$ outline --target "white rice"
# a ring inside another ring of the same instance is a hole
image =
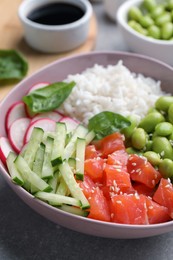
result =
[[[146,114],[149,108],[153,106],[158,97],[165,94],[161,89],[161,83],[151,78],[145,77],[141,74],[136,75],[136,74],[131,72],[128,68],[124,66],[122,61],[120,61],[115,65],[110,65],[106,67],[97,64],[90,68],[86,69],[83,73],[74,75],[69,75],[66,81],[75,81],[77,85],[73,88],[72,92],[61,107],[61,110],[66,114],[86,124],[88,123],[89,118],[103,111],[111,111],[126,116],[132,114],[137,115],[138,121]]]

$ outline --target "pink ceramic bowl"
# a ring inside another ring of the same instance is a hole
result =
[[[166,91],[173,93],[173,68],[156,60],[135,54],[116,52],[92,52],[94,53],[85,54],[71,57],[59,60],[38,71],[38,72],[27,78],[15,87],[0,104],[0,113],[1,117],[0,132],[0,136],[5,136],[5,115],[10,105],[16,101],[21,99],[24,96],[31,86],[38,82],[49,82],[60,81],[66,78],[68,74],[79,73],[87,68],[92,66],[96,63],[101,65],[116,64],[119,60],[123,60],[124,65],[128,67],[131,71],[144,74],[145,76],[149,76],[162,81],[162,88]],[[161,224],[147,225],[139,226],[141,225],[128,225],[102,222],[70,214],[62,211],[43,202],[36,199],[30,194],[22,188],[12,183],[12,182],[5,167],[0,163],[0,172],[10,186],[26,204],[30,206],[34,210],[46,218],[58,224],[70,229],[87,234],[103,237],[112,238],[122,238],[126,239],[133,238],[139,238],[153,236],[173,231],[173,221]]]

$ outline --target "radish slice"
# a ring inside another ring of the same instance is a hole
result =
[[[7,137],[0,137],[0,159],[3,163],[4,165],[6,164],[6,160],[10,151],[11,151],[15,152],[14,151]]]
[[[37,115],[32,118],[32,122],[33,122],[39,119],[44,118],[48,118],[54,120],[56,122],[58,122],[62,117],[62,115],[56,111],[50,111],[52,112],[48,112],[42,113]]]
[[[57,123],[53,120],[48,118],[41,118],[43,119],[39,119],[33,122],[31,122],[28,128],[24,137],[24,143],[27,143],[29,140],[34,127],[38,127],[43,129],[44,131],[49,132],[55,132],[56,124]]]
[[[80,123],[80,122],[69,117],[63,117],[61,120],[60,118],[60,122],[64,122],[66,125],[67,129],[67,133],[68,133],[74,130]]]
[[[28,118],[21,118],[16,120],[11,124],[11,125],[9,129],[8,136],[10,143],[14,150],[18,153],[20,152],[24,144],[24,137],[27,129],[30,123],[30,119]]]
[[[48,82],[41,82],[39,83],[38,83],[32,86],[28,92],[28,94],[40,88],[42,88],[46,86],[52,84]]]
[[[23,102],[19,101],[15,103],[9,108],[9,110],[7,112],[5,120],[5,125],[7,133],[11,125],[16,119],[26,117],[25,106],[25,104]]]

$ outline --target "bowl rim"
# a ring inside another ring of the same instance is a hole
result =
[[[32,0],[26,0],[28,1],[23,1],[20,5],[18,11],[18,15],[21,21],[26,25],[34,29],[39,29],[45,31],[53,31],[57,32],[60,31],[64,31],[72,29],[74,29],[81,26],[87,22],[91,17],[93,10],[92,6],[89,1],[83,0],[77,0],[79,1],[71,0],[64,0],[63,3],[71,4],[79,7],[81,6],[85,8],[85,12],[83,16],[81,18],[74,22],[62,25],[49,25],[41,24],[34,22],[27,18],[29,11],[25,10],[28,8],[31,10],[35,9],[46,4],[48,4],[61,2],[63,1],[57,0],[36,0],[38,1]],[[31,8],[31,4],[33,5]]]
[[[161,227],[162,231],[159,234],[170,232],[168,231],[164,232],[165,228],[167,229],[171,227],[170,231],[173,231],[173,220],[166,222],[162,223],[145,225],[123,224],[103,221],[91,219],[75,215],[71,213],[65,212],[35,198],[32,194],[28,192],[23,188],[13,183],[10,176],[0,160],[0,173],[18,196],[22,199],[22,195],[27,197],[27,199],[31,201],[34,200],[37,205],[42,205],[46,209],[51,209],[52,211],[62,215],[62,216],[66,216],[71,218],[74,220],[80,220],[84,224],[88,222],[100,226],[108,227],[113,229],[120,228],[128,230],[132,230],[137,229],[138,231],[147,230],[154,230]],[[14,87],[0,103],[0,111],[3,105],[6,101],[6,99],[14,93],[19,86],[24,85],[27,80],[33,77],[38,73],[45,70],[50,67],[52,67],[56,64],[70,60],[76,59],[82,57],[87,57],[97,55],[120,55],[126,57],[134,57],[158,63],[159,65],[163,66],[173,72],[173,67],[161,61],[154,58],[148,57],[149,56],[134,53],[118,51],[92,51],[94,52],[84,53],[76,55],[75,54],[64,58],[59,59],[41,68],[31,75],[27,77]],[[32,208],[30,204],[25,201],[25,203],[29,205]]]
[[[128,25],[126,20],[127,16],[127,13],[130,7],[134,6],[138,6],[144,1],[142,0],[129,0],[121,4],[117,11],[116,18],[117,21],[119,26],[123,27],[123,29],[127,31],[132,35],[137,38],[144,41],[144,42],[153,44],[153,45],[155,44],[163,46],[163,45],[172,46],[173,46],[173,40],[169,41],[170,40],[163,40],[155,39],[151,37],[145,36],[137,32]]]

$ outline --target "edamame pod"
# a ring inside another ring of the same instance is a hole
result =
[[[154,132],[156,125],[161,122],[164,122],[165,120],[164,116],[161,113],[157,112],[154,112],[147,114],[141,121],[139,124],[139,127],[143,128],[147,133],[151,133]]]
[[[158,137],[160,136],[153,138],[152,150],[157,153],[163,158],[167,158],[173,160],[173,150],[171,145],[169,141],[166,137]]]
[[[158,169],[161,174],[163,178],[173,178],[173,161],[169,159],[164,159],[160,162],[159,167]]]

